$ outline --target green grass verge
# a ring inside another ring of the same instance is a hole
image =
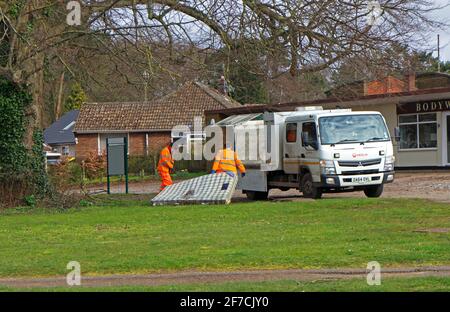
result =
[[[226,283],[173,285],[167,286],[131,286],[109,287],[66,287],[21,289],[4,287],[0,287],[0,291],[12,292],[13,291],[66,292],[413,292],[428,291],[426,292],[450,291],[450,278],[444,277],[415,277],[413,278],[390,278],[382,279],[382,284],[379,286],[369,286],[364,279],[336,280],[323,280],[303,282],[292,280],[271,281],[259,282],[232,282]]]
[[[332,199],[319,201],[238,203],[227,206],[203,206],[153,207],[146,201],[120,200],[108,201],[102,205],[70,210],[65,212],[39,212],[0,215],[0,276],[42,276],[65,275],[67,262],[74,260],[80,262],[83,274],[142,273],[185,270],[223,270],[285,268],[325,268],[348,267],[365,268],[369,261],[379,261],[383,267],[396,266],[449,265],[450,233],[417,233],[417,229],[450,227],[450,212],[448,204],[434,203],[421,200],[367,199]]]

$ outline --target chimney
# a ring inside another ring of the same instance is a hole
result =
[[[415,73],[412,72],[407,75],[407,79],[406,79],[408,83],[408,90],[406,91],[415,91],[417,90],[416,83],[416,77]]]

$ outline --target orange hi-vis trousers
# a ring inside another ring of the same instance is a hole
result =
[[[160,191],[164,190],[166,187],[172,185],[173,183],[172,179],[169,173],[170,172],[163,171],[159,171],[158,169],[159,176],[161,177],[162,183],[161,181]]]
[[[170,170],[174,168],[174,162],[172,157],[171,150],[169,146],[167,146],[161,151],[159,160],[158,167],[157,169],[162,181],[160,188],[161,191],[165,189],[168,186],[172,185],[173,183],[172,179],[170,175]]]

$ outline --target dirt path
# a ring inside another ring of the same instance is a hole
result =
[[[175,273],[159,274],[135,275],[122,275],[94,276],[82,277],[82,286],[93,287],[124,286],[153,286],[204,283],[247,282],[254,282],[280,280],[295,280],[299,281],[328,280],[359,278],[366,278],[368,271],[363,269],[331,269],[309,270],[300,270],[292,269],[290,270],[266,270],[223,272],[202,272],[188,271]],[[429,276],[450,277],[450,266],[441,266],[439,267],[403,268],[382,269],[382,278],[387,277],[424,277]],[[62,287],[67,286],[65,277],[54,277],[50,278],[14,278],[0,279],[0,285],[3,286],[20,288],[39,287]]]
[[[443,202],[450,202],[450,171],[437,171],[435,172],[425,171],[423,172],[400,172],[396,174],[396,180],[391,184],[386,184],[382,198],[420,198]],[[159,181],[145,181],[147,182],[130,183],[130,192],[134,194],[150,194],[159,192]],[[271,190],[270,197],[273,200],[285,200],[289,201],[304,200],[300,193],[296,190],[291,190],[284,192],[277,190]],[[343,198],[341,197],[365,198],[364,192],[350,192],[352,193],[329,194],[325,194],[323,198]],[[113,193],[124,193],[124,185],[115,185],[112,190]],[[245,200],[245,195],[241,191],[236,191],[234,199],[240,201]],[[95,193],[104,191],[104,187],[94,187],[89,190]]]

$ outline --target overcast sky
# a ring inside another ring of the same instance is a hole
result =
[[[430,40],[429,45],[437,50],[437,33],[439,33],[441,38],[441,60],[450,61],[450,26],[445,29],[441,30],[437,30],[435,36],[430,36]],[[450,24],[450,5],[434,13],[437,18]],[[433,0],[438,5],[445,5],[450,3],[450,0]],[[437,55],[437,52],[434,53]]]

